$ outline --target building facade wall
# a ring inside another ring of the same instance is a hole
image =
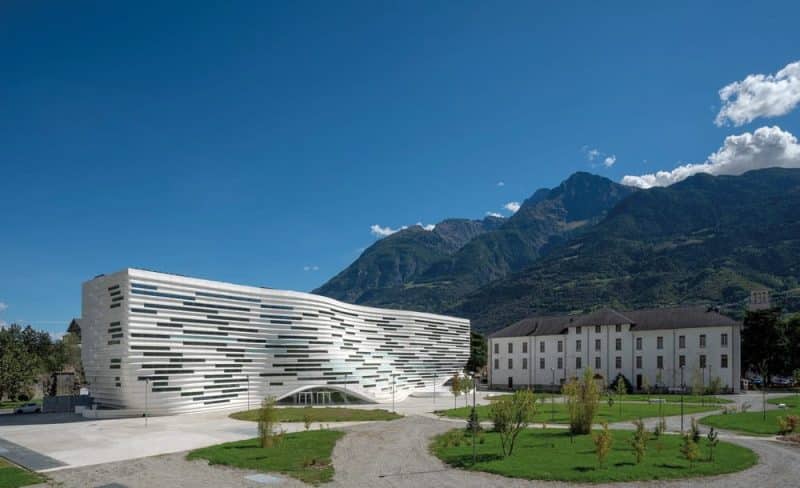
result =
[[[677,388],[681,386],[680,356],[684,356],[683,385],[691,386],[696,378],[707,386],[713,378],[719,378],[724,388],[739,392],[741,375],[740,364],[741,332],[738,326],[664,329],[637,331],[628,324],[582,327],[569,327],[566,334],[534,336],[489,338],[489,360],[490,382],[495,387],[509,387],[509,377],[514,387],[526,386],[547,387],[554,383],[559,384],[569,378],[579,376],[588,366],[611,382],[621,372],[636,386],[638,378],[641,384]],[[559,340],[563,344],[560,352],[557,347]],[[705,355],[705,369],[700,363]],[[701,348],[701,335],[706,338]],[[684,342],[681,348],[681,336]]]
[[[448,378],[462,370],[469,356],[469,321],[453,317],[352,305],[312,294],[237,285],[133,269],[89,280],[83,287],[83,359],[86,376],[96,401],[104,406],[174,413],[247,406],[248,400],[254,406],[267,395],[279,399],[307,389],[322,387],[341,391],[368,401],[400,400],[416,390],[440,387]]]

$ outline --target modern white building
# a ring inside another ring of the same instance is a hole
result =
[[[538,388],[551,388],[582,374],[584,369],[590,367],[609,383],[621,372],[638,390],[645,384],[667,388],[690,386],[698,379],[708,386],[712,379],[718,378],[726,390],[738,392],[740,388],[741,324],[711,308],[703,307],[662,308],[621,312],[611,309],[603,309],[589,314],[527,318],[495,333],[489,337],[489,384],[501,388],[529,387]]]
[[[469,320],[409,311],[381,309],[348,304],[313,294],[232,284],[135,269],[126,269],[113,274],[99,276],[83,284],[81,329],[83,365],[94,399],[100,406],[166,413],[191,412],[223,408],[255,406],[267,395],[284,402],[308,404],[354,401],[376,402],[403,398],[416,390],[439,388],[448,378],[462,370],[469,356]]]

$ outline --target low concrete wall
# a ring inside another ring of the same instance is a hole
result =
[[[76,406],[82,406],[87,408],[91,408],[92,401],[91,397],[87,395],[72,395],[70,396],[57,396],[45,397],[43,398],[42,411],[44,413],[59,413],[74,412]]]

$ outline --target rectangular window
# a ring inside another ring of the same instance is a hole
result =
[[[679,358],[679,367],[685,367],[686,365],[686,359],[684,355],[680,355]]]
[[[494,352],[495,354],[499,354],[499,345],[500,344],[496,343],[494,345]]]
[[[601,333],[601,327],[600,325],[596,325],[595,328],[595,333]]]
[[[582,358],[580,357],[576,357],[576,369],[581,369],[582,367]]]
[[[616,324],[615,327],[615,331],[618,333],[622,331],[622,327],[621,324]]]
[[[563,369],[563,358],[559,357],[558,359],[557,357],[557,369]]]
[[[701,334],[699,337],[699,347],[701,348],[705,348],[706,346],[706,336],[705,334]]]
[[[721,336],[721,346],[727,346],[728,344],[728,334],[726,333],[722,333]]]
[[[643,344],[643,340],[641,337],[637,337],[636,340],[636,350],[642,350]]]
[[[722,354],[720,364],[721,364],[721,368],[726,369],[728,368],[728,355],[726,354]]]
[[[661,350],[662,348],[663,350],[663,338],[662,336],[658,336],[657,339],[657,349]]]
[[[527,353],[528,351],[528,344],[527,342],[523,342],[522,345],[522,351],[523,353]]]
[[[582,330],[581,326],[577,326],[575,332],[576,334],[580,334]]]
[[[642,356],[636,356],[636,368],[638,369],[642,369]]]
[[[580,340],[576,340],[576,350],[577,352],[581,352],[582,348],[582,341]]]
[[[557,343],[557,352],[561,353],[562,351],[563,353],[563,342],[559,340]]]
[[[706,366],[706,355],[700,355],[699,358],[699,365],[701,369],[705,368]]]
[[[616,356],[615,359],[615,365],[616,369],[622,369],[622,357],[620,356]]]
[[[508,343],[508,353],[513,353],[513,343],[509,342],[511,343]]]
[[[596,339],[595,342],[595,351],[600,351],[601,349],[601,341],[600,339]]]
[[[601,359],[598,355],[598,357],[595,357],[595,369],[597,370],[601,369]]]
[[[539,364],[540,369],[545,369],[545,358],[541,358],[540,357]]]
[[[540,353],[545,353],[545,342],[543,341],[541,342],[540,343]]]
[[[615,350],[617,351],[621,351],[622,349],[622,339],[620,338],[616,338],[615,341]]]
[[[512,358],[508,358],[508,368],[509,370],[513,369],[513,362]]]
[[[494,368],[495,370],[499,369],[499,359],[495,358],[494,361]]]
[[[527,358],[523,358],[522,361],[522,368],[523,370],[527,370],[528,369]]]
[[[663,356],[657,356],[657,369],[663,369]]]
[[[678,340],[680,349],[684,349],[686,347],[685,342],[685,336],[682,335],[678,337],[679,341]]]

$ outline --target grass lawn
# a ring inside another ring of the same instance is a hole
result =
[[[15,488],[39,483],[44,481],[44,478],[37,474],[18,467],[1,458],[0,459],[0,488]]]
[[[337,440],[344,436],[343,432],[328,430],[309,430],[309,431],[285,434],[282,441],[277,445],[270,448],[261,448],[257,438],[221,444],[192,451],[187,455],[187,460],[206,459],[212,464],[221,464],[246,469],[250,469],[266,472],[280,472],[308,483],[317,484],[332,480],[334,469],[331,463],[331,454]]]
[[[381,409],[358,409],[323,407],[318,408],[304,407],[289,407],[285,408],[276,408],[275,410],[277,417],[276,421],[281,422],[304,422],[307,415],[313,422],[369,421],[378,420],[394,420],[402,417],[401,415]],[[257,421],[259,409],[237,412],[230,415],[230,417],[239,420]]]
[[[649,395],[643,394],[629,394],[624,396],[623,402],[633,401],[642,402],[647,402],[653,399],[663,399],[668,403],[680,403],[681,395],[672,393],[666,394],[654,394]],[[708,395],[700,395],[684,394],[684,403],[713,404],[721,404],[734,403],[730,399]],[[535,393],[537,399],[545,398],[548,400],[552,397],[561,398],[564,396],[550,393]],[[512,396],[509,394],[502,394],[500,395],[493,395],[486,398],[493,400]],[[607,401],[608,396],[604,394],[601,398],[601,402]],[[617,397],[618,396],[612,395],[616,403]],[[463,397],[459,402],[463,403]]]
[[[777,417],[792,415],[800,415],[800,396],[794,394],[793,396],[781,397],[769,399],[768,403],[775,404],[784,403],[788,408],[784,409],[767,410],[765,420],[763,411],[754,409],[744,413],[738,413],[714,415],[701,419],[700,423],[722,429],[756,435],[777,435],[779,428]]]
[[[16,401],[6,400],[0,401],[0,409],[5,409],[16,408],[24,404],[33,402],[41,405],[42,401],[41,399],[34,399],[36,400],[22,401]]]
[[[714,461],[710,461],[707,441],[702,439],[699,446],[701,457],[692,465],[680,454],[681,437],[676,435],[663,435],[648,442],[646,455],[640,465],[635,464],[634,452],[629,442],[633,436],[633,431],[612,431],[614,442],[603,467],[599,467],[591,436],[576,436],[572,445],[569,433],[562,430],[525,429],[519,436],[512,455],[502,459],[498,434],[490,432],[482,434],[485,443],[477,443],[477,464],[472,466],[472,446],[468,437],[457,446],[446,442],[447,433],[436,437],[431,445],[432,452],[446,463],[459,468],[489,472],[505,476],[530,479],[593,483],[673,479],[715,475],[743,470],[755,464],[758,460],[757,455],[749,449],[721,441],[714,451]]]
[[[659,404],[633,403],[623,403],[621,411],[619,401],[610,407],[604,400],[599,403],[599,410],[595,420],[596,425],[605,422],[611,423],[642,418],[659,417]],[[569,421],[566,405],[562,403],[546,403],[537,403],[537,413],[531,421],[535,423],[545,422],[563,424]],[[468,419],[471,407],[462,407],[454,409],[436,412],[443,416]],[[711,405],[688,404],[684,406],[684,414],[688,415],[717,409],[719,407]],[[669,416],[680,415],[680,404],[667,403],[660,406],[662,416]],[[477,406],[478,415],[481,420],[489,420],[489,405]],[[550,411],[554,411],[554,416]]]

